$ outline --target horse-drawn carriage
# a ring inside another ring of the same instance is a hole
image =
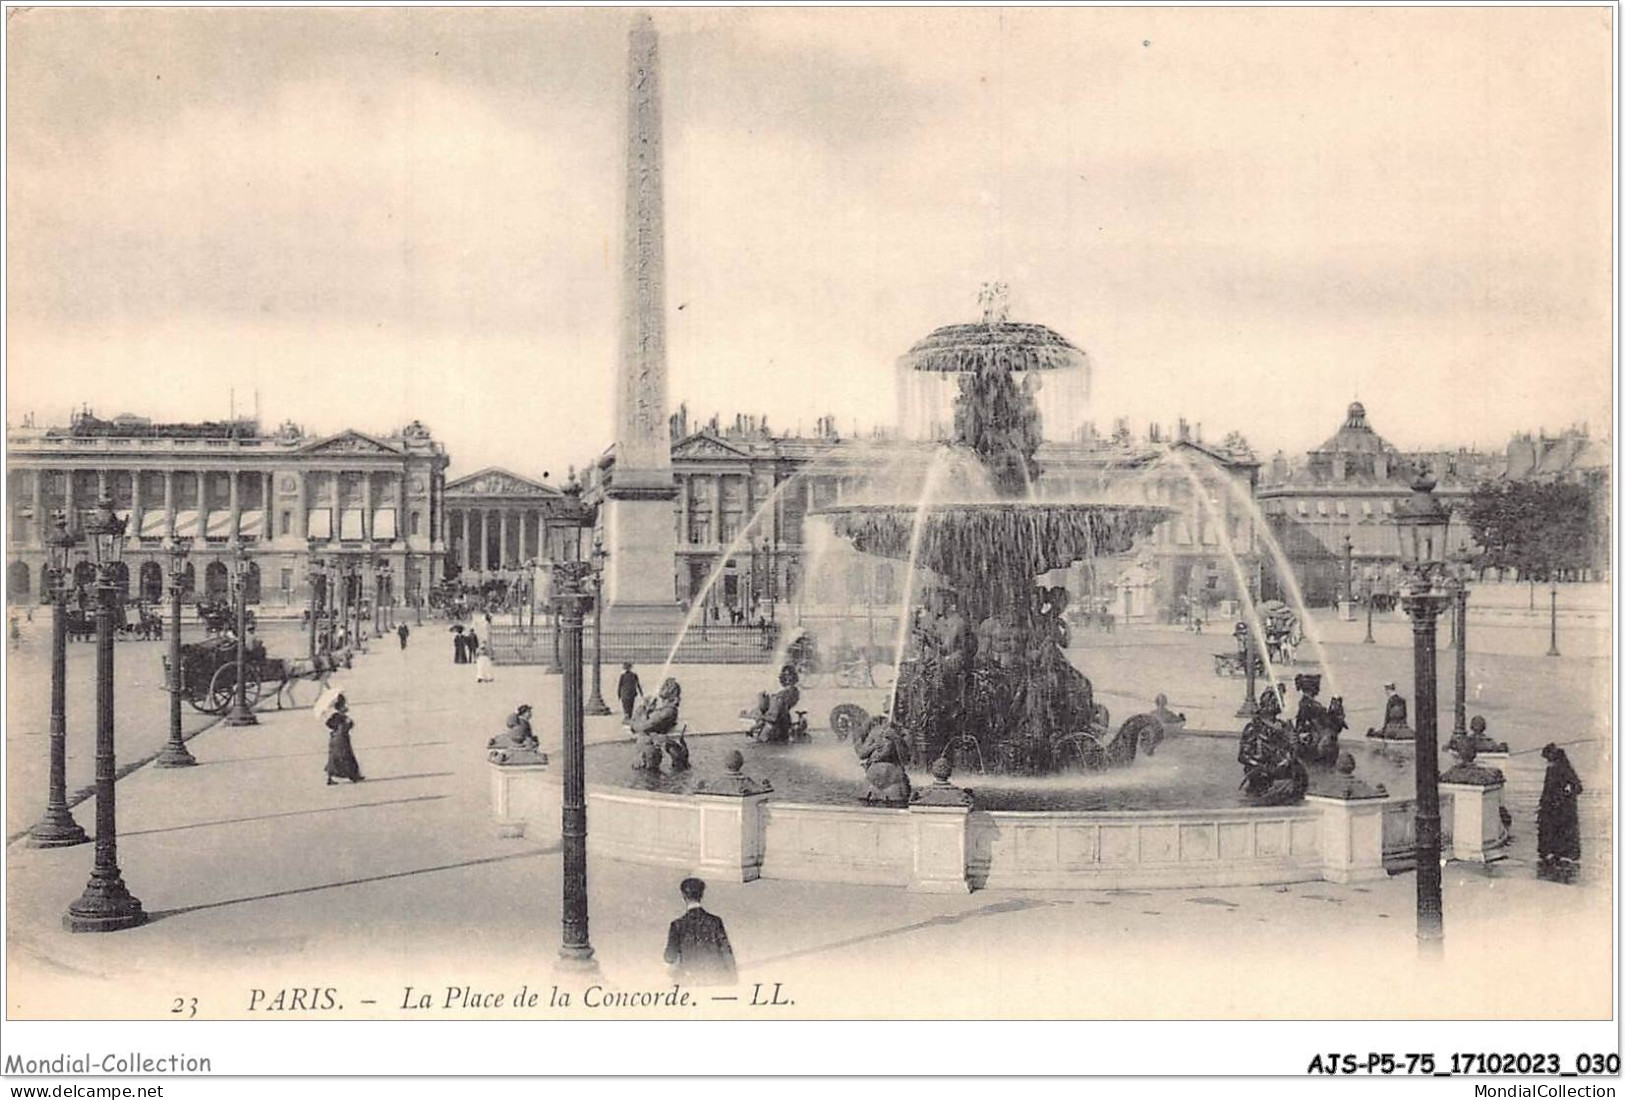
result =
[[[180,648],[180,667],[179,683],[182,697],[199,712],[222,714],[232,702],[237,683],[236,642],[232,639],[214,635],[200,642],[183,644]],[[247,644],[244,665],[244,700],[250,708],[261,698],[263,684],[274,684],[279,706],[283,691],[293,680],[306,676],[318,676],[334,667],[334,659],[320,654],[314,662],[294,662],[267,656],[263,642],[251,641]],[[164,659],[165,683],[169,684],[172,672],[166,655]]]
[[[236,617],[235,607],[230,601],[201,598],[196,603],[197,617],[204,627],[207,634],[216,635],[228,630],[235,629]],[[245,614],[246,630],[254,630],[255,620],[253,611],[247,611]]]

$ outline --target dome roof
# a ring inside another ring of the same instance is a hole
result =
[[[1084,368],[1087,364],[1087,355],[1055,331],[1042,324],[991,320],[941,326],[912,346],[897,362],[906,369],[934,372],[969,372],[990,366],[1004,367],[1012,371],[1036,371]]]
[[[1354,401],[1348,406],[1346,419],[1339,431],[1315,449],[1319,453],[1350,453],[1373,454],[1393,451],[1393,447],[1372,429],[1366,419],[1366,409],[1360,401]]]

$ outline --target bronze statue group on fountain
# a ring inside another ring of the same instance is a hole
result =
[[[1318,701],[1321,677],[1317,674],[1299,674],[1293,683],[1300,696],[1297,715],[1292,725],[1283,720],[1281,699],[1274,688],[1266,688],[1258,701],[1257,711],[1242,731],[1237,759],[1243,769],[1242,790],[1250,802],[1259,805],[1284,805],[1302,800],[1310,785],[1310,768],[1329,769],[1338,765],[1338,737],[1347,727],[1342,698],[1333,696],[1327,706]]]
[[[892,716],[916,760],[946,759],[955,769],[1030,774],[1099,769],[1132,763],[1138,752],[1153,753],[1165,734],[1155,715],[1135,715],[1113,734],[1107,709],[1094,701],[1091,681],[1071,665],[1064,652],[1069,633],[1064,616],[1069,597],[1063,587],[1035,587],[1027,606],[1002,613],[992,609],[974,625],[953,590],[941,587],[929,592],[913,623],[911,652],[901,664]]]

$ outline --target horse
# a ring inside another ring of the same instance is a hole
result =
[[[304,680],[315,682],[318,686],[318,695],[327,688],[328,681],[343,660],[348,668],[347,655],[338,656],[322,653],[313,658],[265,660],[260,666],[265,683],[274,678],[277,682],[275,693],[278,710],[284,709],[284,694],[290,706],[297,706],[293,693],[293,685]]]

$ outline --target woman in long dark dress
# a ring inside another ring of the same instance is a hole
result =
[[[326,722],[329,733],[328,759],[326,764],[327,784],[331,785],[336,778],[348,779],[352,783],[359,782],[364,779],[354,753],[350,734],[354,724],[347,711],[347,700],[341,693],[333,702],[332,711]]]
[[[1583,788],[1564,751],[1550,742],[1540,752],[1548,763],[1537,815],[1537,851],[1540,862],[1545,865],[1560,865],[1566,862],[1579,863],[1581,854],[1577,802]]]

